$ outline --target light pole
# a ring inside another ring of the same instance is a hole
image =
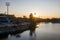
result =
[[[9,9],[10,3],[8,2],[6,2],[7,10],[7,16],[9,13]]]
[[[7,10],[7,16],[9,13],[9,9],[10,3],[8,2],[6,2]],[[7,17],[8,23],[10,23],[9,17]]]

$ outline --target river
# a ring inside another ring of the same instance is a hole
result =
[[[9,34],[9,35],[3,38],[0,38],[0,40],[60,40],[60,24],[58,23],[40,23],[38,24],[36,29],[32,31],[30,30],[26,30],[20,33],[18,33],[14,35]]]

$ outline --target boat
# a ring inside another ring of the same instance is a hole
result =
[[[4,16],[0,16],[0,27],[11,27],[17,25],[10,22],[12,21],[8,18],[10,17]]]

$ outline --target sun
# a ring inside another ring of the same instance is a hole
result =
[[[32,14],[35,16],[33,17],[38,17],[40,16],[36,13]]]

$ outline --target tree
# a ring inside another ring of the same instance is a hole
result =
[[[29,16],[30,20],[33,20],[33,14],[31,12]]]

